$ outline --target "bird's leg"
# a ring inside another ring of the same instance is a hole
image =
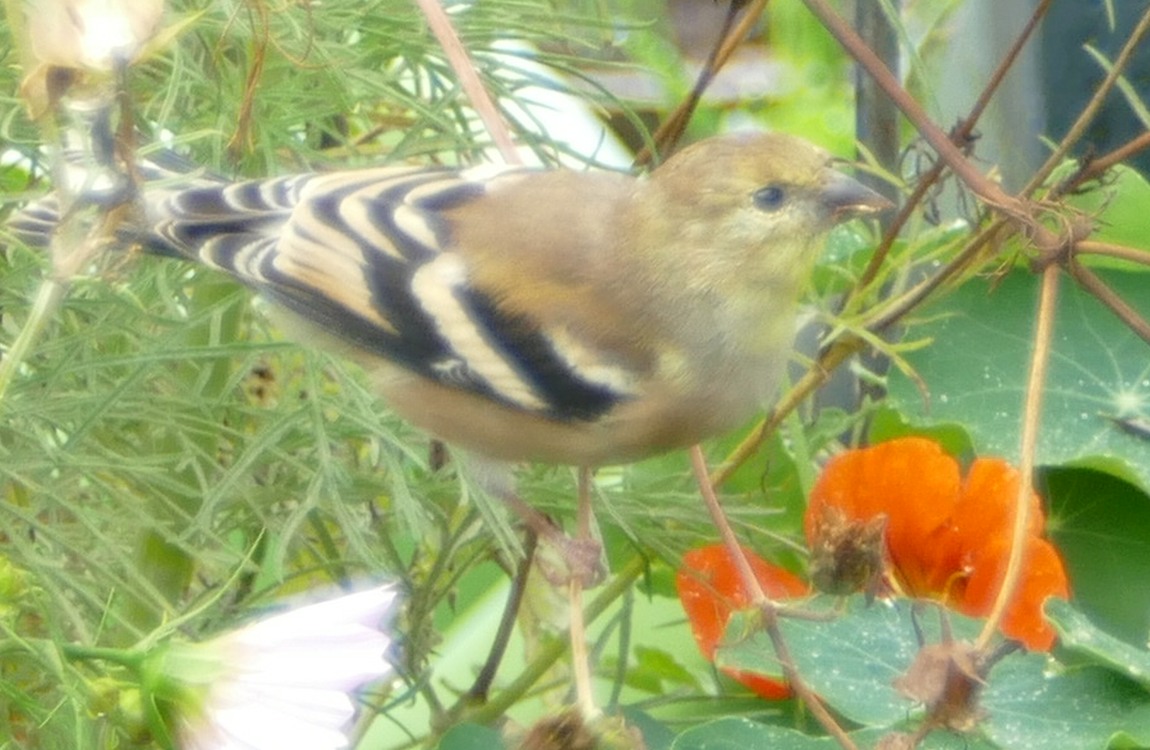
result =
[[[560,561],[544,562],[545,556],[538,556],[540,573],[553,585],[565,584],[568,592],[569,620],[569,634],[571,645],[571,660],[578,710],[586,722],[601,716],[594,700],[583,604],[583,592],[585,587],[597,585],[606,576],[602,560],[602,546],[595,537],[591,492],[592,470],[581,466],[578,472],[577,526],[574,537],[568,536],[547,516],[525,502],[514,493],[503,495],[509,506],[540,539],[558,549]]]
[[[568,583],[570,615],[570,632],[573,674],[576,690],[577,705],[585,720],[590,721],[600,716],[594,700],[583,606],[583,591],[586,581],[573,574]],[[592,533],[593,515],[591,504],[591,468],[580,467],[578,474],[577,530],[575,540],[578,544],[599,546]],[[601,553],[601,549],[596,555],[596,563]]]
[[[599,584],[605,574],[602,558],[602,546],[595,537],[591,492],[592,470],[582,466],[578,472],[577,526],[575,537],[568,536],[545,515],[529,505],[513,493],[504,496],[510,508],[524,520],[529,529],[539,534],[540,541],[545,541],[557,548],[562,562],[544,563],[541,555],[539,570],[551,585],[566,584],[568,595],[572,668],[578,708],[586,722],[599,717],[600,713],[594,701],[585,622],[583,614],[583,592],[586,587]]]
[[[581,524],[582,531],[574,538],[568,535],[551,518],[523,500],[517,491],[510,465],[467,452],[456,451],[460,467],[487,497],[497,500],[517,516],[527,529],[537,535],[539,544],[537,555],[538,569],[547,581],[555,587],[565,587],[571,578],[577,578],[586,586],[598,585],[605,576],[605,568],[601,561],[602,548],[591,532],[591,518],[588,510]],[[589,507],[590,499],[588,487],[586,502]]]
[[[540,546],[535,557],[538,571],[550,585],[557,587],[561,585],[567,589],[569,609],[569,628],[572,652],[572,667],[578,707],[585,719],[590,720],[601,715],[594,703],[591,682],[591,674],[583,610],[583,591],[585,587],[596,585],[605,577],[605,567],[602,562],[602,546],[595,537],[591,492],[592,470],[583,466],[578,473],[577,525],[575,537],[569,536],[546,515],[524,501],[517,493],[505,467],[471,455],[467,462],[470,476],[480,482],[485,491],[498,498],[519,517],[532,535],[538,539]]]
[[[537,535],[541,544],[548,546],[559,553],[549,555],[544,552],[537,557],[540,572],[549,583],[556,586],[566,585],[576,579],[584,587],[594,586],[602,582],[606,572],[602,563],[602,545],[594,538],[589,517],[584,531],[582,522],[575,538],[567,535],[550,517],[531,506],[514,493],[507,493],[500,497],[523,522],[528,529]],[[589,506],[590,500],[588,488],[586,502]],[[580,485],[584,484],[581,471]],[[580,496],[586,492],[580,488]],[[581,496],[580,505],[584,502]]]

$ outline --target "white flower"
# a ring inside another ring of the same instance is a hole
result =
[[[129,62],[157,32],[163,11],[163,0],[33,0],[27,5],[28,25],[34,54],[42,62],[63,67],[110,71],[117,62]]]
[[[174,695],[179,717],[178,746],[184,750],[334,750],[349,745],[344,729],[356,709],[350,694],[365,683],[378,679],[392,672],[386,654],[393,640],[379,628],[381,621],[390,617],[398,593],[394,587],[384,586],[303,607],[264,619],[203,644],[173,644],[162,654],[157,676],[167,683],[164,693]]]

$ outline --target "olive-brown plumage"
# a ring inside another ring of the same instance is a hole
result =
[[[712,138],[686,148],[648,175],[484,167],[464,171],[397,167],[273,178],[233,184],[202,179],[189,186],[144,189],[142,216],[123,235],[153,250],[195,258],[234,276],[280,306],[304,342],[325,344],[352,356],[367,367],[384,397],[401,416],[443,440],[489,458],[591,466],[632,460],[690,444],[738,425],[773,396],[792,345],[798,299],[826,232],[839,221],[885,207],[886,200],[830,167],[826,153],[797,138],[775,134],[739,134]],[[16,218],[13,227],[26,238],[42,234],[54,219],[45,203]]]

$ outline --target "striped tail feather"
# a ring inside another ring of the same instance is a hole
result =
[[[89,153],[80,149],[69,149],[64,152],[65,178],[71,185],[73,211],[89,208],[109,209],[132,201],[137,189],[125,175],[103,164],[102,160],[94,160]],[[6,233],[29,247],[47,248],[64,217],[60,194],[53,192],[35,200],[19,209],[5,224]],[[136,163],[134,168],[143,183],[150,185],[177,185],[181,190],[198,185],[220,185],[226,182],[222,177],[207,175],[204,170],[173,152],[165,150],[152,153],[147,160]],[[142,244],[148,252],[181,258],[187,254],[163,242],[155,242],[143,228],[129,223],[117,230],[119,240],[125,245]]]
[[[145,252],[194,260],[225,273],[327,333],[424,378],[504,406],[560,421],[593,422],[633,395],[629,376],[607,377],[591,374],[620,371],[611,354],[577,341],[566,328],[544,328],[501,304],[500,296],[474,286],[463,254],[456,252],[452,212],[492,191],[532,176],[534,169],[481,167],[463,170],[396,166],[280,176],[232,183],[199,175],[175,175],[169,170],[148,165],[143,172],[158,182],[146,183],[116,238],[123,244],[140,246]],[[60,219],[59,200],[50,195],[28,206],[9,222],[9,230],[29,245],[46,246]]]

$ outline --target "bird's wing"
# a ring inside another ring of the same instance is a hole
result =
[[[515,312],[502,303],[505,295],[475,286],[467,254],[455,251],[452,212],[513,181],[533,179],[531,170],[433,171],[414,168],[382,168],[359,171],[295,176],[173,191],[150,205],[156,244],[174,247],[228,273],[301,318],[355,347],[438,383],[557,421],[594,421],[631,396],[628,374],[611,361],[610,353],[586,348],[561,321],[545,321]]]

